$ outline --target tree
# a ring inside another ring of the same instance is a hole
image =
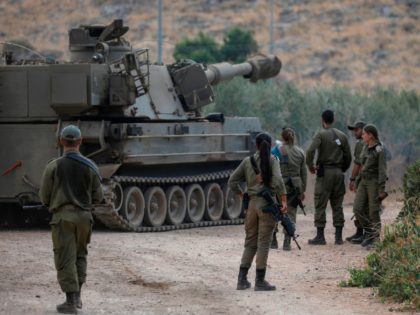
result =
[[[258,51],[258,47],[257,43],[253,37],[253,35],[250,31],[244,30],[238,27],[235,27],[228,32],[224,38],[224,42],[220,50],[220,52],[222,59],[236,63],[245,61],[248,56]]]
[[[191,59],[197,62],[204,63],[214,63],[220,61],[220,56],[219,45],[210,37],[200,32],[195,38],[191,39],[185,39],[180,42],[176,44],[175,49],[173,55],[175,60],[186,59]]]

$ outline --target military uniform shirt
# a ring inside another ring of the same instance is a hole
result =
[[[363,150],[361,154],[362,166],[358,176],[362,179],[366,179],[368,180],[377,179],[378,187],[378,192],[385,192],[385,184],[387,180],[387,168],[386,164],[385,153],[382,144],[376,143],[375,145],[369,148],[368,145],[364,146]]]
[[[41,181],[40,196],[42,203],[48,205],[51,212],[64,205],[68,204],[72,204],[84,210],[91,210],[91,204],[101,202],[103,198],[103,194],[100,180],[96,173],[89,167],[79,162],[67,158],[61,157],[48,163],[42,177]]]
[[[354,152],[354,163],[360,165],[362,164],[361,158],[361,154],[364,146],[365,146],[365,143],[362,141],[364,140],[358,139],[355,145]]]
[[[237,168],[231,175],[228,182],[229,188],[235,193],[242,193],[242,190],[240,186],[240,182],[247,182],[247,191],[251,197],[252,196],[257,195],[264,188],[264,184],[259,182],[257,179],[249,157],[246,157],[240,164]],[[283,195],[287,193],[283,182],[279,164],[277,159],[271,155],[270,161],[270,165],[272,173],[272,177],[270,183],[270,189],[279,195]],[[260,160],[259,153],[258,151],[254,154],[254,158],[258,167],[260,164]]]
[[[334,128],[326,128],[316,133],[310,146],[307,151],[306,160],[308,167],[312,167],[314,164],[315,151],[318,150],[317,165],[332,166],[336,166],[340,168],[344,171],[348,169],[351,163],[351,150],[346,135],[342,132]],[[339,144],[334,140],[337,134],[337,140],[341,144]]]
[[[284,149],[285,149],[287,153],[287,157],[281,156],[280,159],[280,165],[281,171],[283,178],[291,177],[293,182],[293,178],[300,178],[302,182],[302,187],[299,187],[301,193],[306,191],[307,173],[305,162],[305,155],[302,149],[295,145],[284,145]],[[296,187],[296,183],[292,183],[295,185]]]

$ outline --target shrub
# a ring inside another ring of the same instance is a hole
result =
[[[404,178],[404,202],[403,211],[400,213],[398,221],[393,225],[384,227],[384,235],[383,240],[377,243],[374,252],[370,253],[366,258],[366,267],[362,269],[354,268],[349,269],[350,277],[349,281],[340,281],[339,286],[374,287],[378,287],[378,291],[379,295],[385,298],[389,298],[394,301],[407,303],[410,308],[414,308],[420,311],[420,229],[419,225],[420,219],[420,188],[418,184],[420,181],[420,160],[408,167]],[[413,183],[417,183],[416,187],[412,186]]]

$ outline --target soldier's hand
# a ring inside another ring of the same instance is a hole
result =
[[[349,190],[355,192],[356,192],[355,181],[353,180],[351,180],[349,184]]]
[[[260,183],[264,182],[263,181],[262,175],[261,174],[257,174],[256,177],[257,181]]]
[[[317,169],[313,166],[309,167],[309,170],[311,174],[315,174],[316,170]]]
[[[300,200],[303,202],[305,198],[305,193],[301,193],[300,196]]]
[[[282,204],[282,206],[280,210],[283,214],[287,213],[287,204]]]
[[[388,195],[388,193],[384,192],[380,192],[377,198],[379,202],[380,201],[383,201]]]

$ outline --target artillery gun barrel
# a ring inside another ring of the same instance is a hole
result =
[[[242,76],[251,80],[251,82],[255,82],[261,79],[266,79],[274,77],[280,72],[281,66],[281,61],[275,56],[257,55],[246,62],[233,65],[229,63],[225,62],[209,65],[205,73],[210,84],[215,85],[223,81],[228,81],[237,76]]]

